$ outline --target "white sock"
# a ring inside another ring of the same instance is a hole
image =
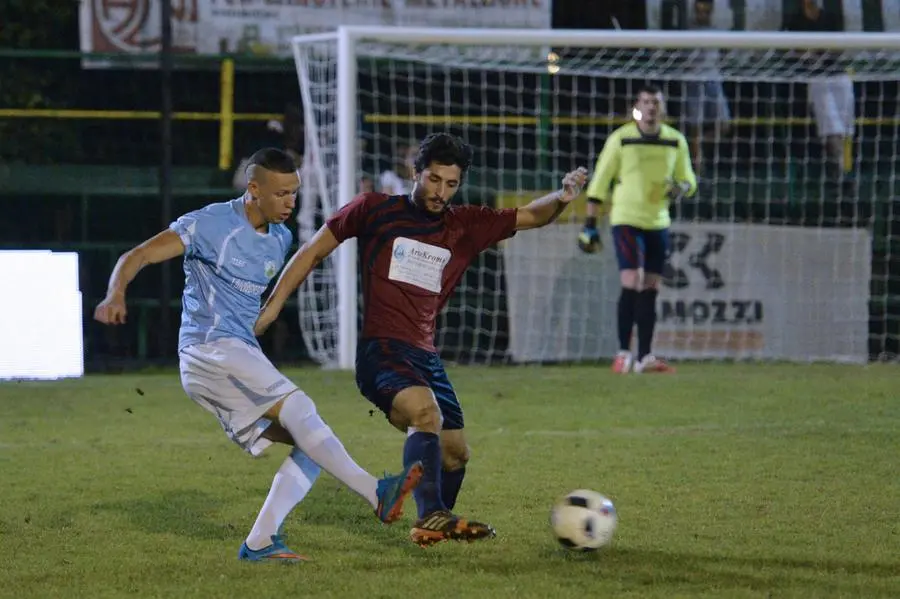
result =
[[[298,390],[286,398],[281,407],[279,419],[280,423],[291,435],[296,445],[308,456],[321,467],[369,502],[373,508],[377,507],[377,479],[361,468],[349,455],[340,441],[318,415],[314,404],[311,399]]]
[[[277,534],[287,516],[298,503],[307,495],[320,472],[319,466],[295,447],[276,473],[269,493],[265,501],[253,527],[245,541],[251,550],[259,550],[272,544],[271,537]]]

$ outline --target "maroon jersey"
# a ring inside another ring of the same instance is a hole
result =
[[[467,268],[479,253],[515,233],[516,209],[494,209],[470,206],[451,206],[439,216],[426,214],[415,207],[407,196],[389,196],[379,193],[365,193],[358,196],[329,219],[326,224],[339,242],[354,237],[358,238],[359,252],[359,269],[362,274],[364,311],[362,338],[378,337],[396,339],[429,351],[435,351],[434,338],[436,319]]]

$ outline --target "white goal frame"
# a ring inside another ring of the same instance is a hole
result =
[[[366,26],[341,26],[334,32],[295,36],[292,41],[299,77],[304,77],[298,45],[316,42],[337,42],[337,123],[338,193],[333,206],[337,209],[351,202],[356,193],[357,172],[354,160],[345,158],[356,155],[357,133],[358,79],[357,50],[361,42],[428,45],[550,47],[653,49],[720,49],[758,51],[812,48],[823,50],[858,51],[868,50],[877,53],[900,53],[900,33],[809,33],[773,32],[606,30],[559,30]],[[348,240],[338,248],[335,264],[338,305],[337,368],[352,369],[355,363],[358,312],[357,251],[355,240]]]

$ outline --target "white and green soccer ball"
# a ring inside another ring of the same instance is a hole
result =
[[[617,511],[611,500],[602,494],[590,490],[580,489],[572,492],[558,500],[552,508],[550,521],[554,533],[561,546],[574,551],[594,551],[610,543],[617,526]]]

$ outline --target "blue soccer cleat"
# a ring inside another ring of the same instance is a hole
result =
[[[402,516],[403,503],[407,496],[414,490],[421,480],[424,470],[422,462],[415,462],[405,468],[404,472],[395,476],[386,475],[378,481],[376,493],[379,501],[375,511],[376,516],[384,523],[393,523]]]
[[[264,561],[288,563],[310,561],[307,557],[295,553],[286,546],[279,535],[272,535],[272,544],[260,550],[252,550],[247,546],[246,542],[242,544],[238,556],[239,560],[245,561],[260,562]]]

